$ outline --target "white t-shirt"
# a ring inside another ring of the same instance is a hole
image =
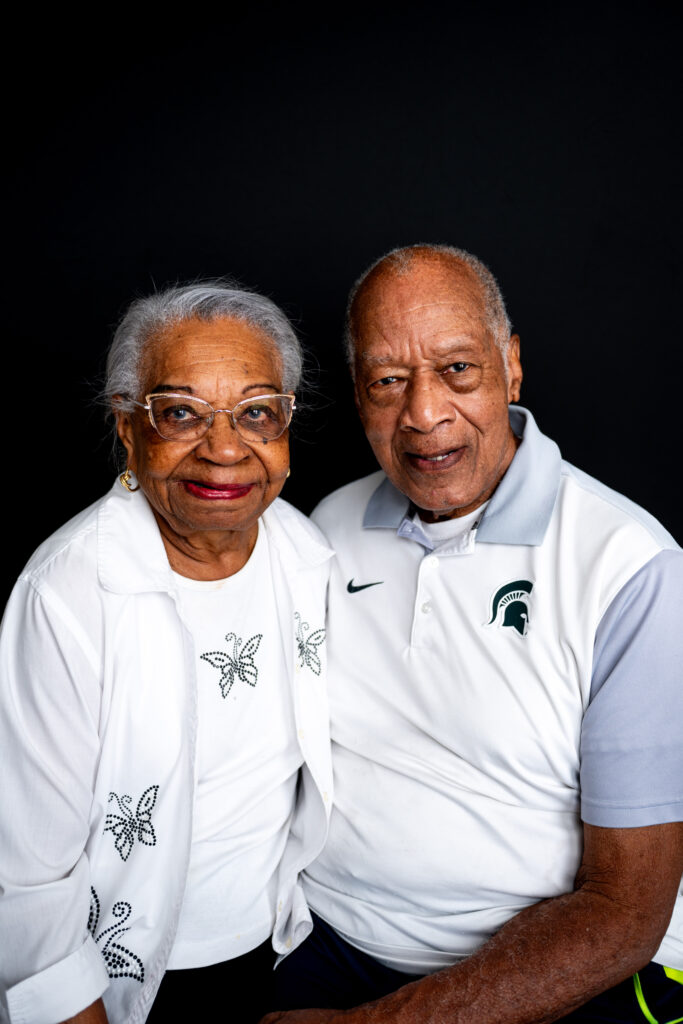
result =
[[[432,523],[428,523],[420,519],[416,513],[413,519],[414,523],[419,526],[424,533],[429,539],[435,549],[468,533],[480,520],[488,504],[488,500],[473,511],[466,515]]]
[[[199,720],[197,750],[197,771],[190,864],[186,890],[168,969],[200,967],[236,957],[256,947],[271,934],[275,915],[276,872],[287,836],[301,754],[296,738],[290,683],[284,676],[284,653],[271,580],[270,560],[265,530],[261,530],[248,563],[235,575],[213,582],[197,581],[176,575],[182,615],[192,634],[197,655]]]

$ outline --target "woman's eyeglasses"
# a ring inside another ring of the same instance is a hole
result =
[[[294,396],[283,394],[260,395],[240,401],[231,409],[216,409],[203,399],[179,393],[153,393],[145,396],[145,404],[129,399],[134,404],[147,411],[152,426],[162,438],[174,441],[197,441],[210,429],[217,412],[223,412],[227,414],[235,431],[246,441],[260,440],[264,441],[275,440],[282,435],[290,423],[295,406]]]

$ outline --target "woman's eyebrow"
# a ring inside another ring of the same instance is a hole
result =
[[[179,385],[159,384],[154,386],[149,393],[151,394],[161,392],[181,392],[193,393],[193,389],[189,386],[183,385]]]
[[[151,394],[163,392],[184,392],[190,394],[195,394],[194,389],[190,386],[186,385],[164,384],[156,384],[149,393]],[[260,382],[246,385],[242,390],[242,394],[246,394],[248,391],[259,390],[271,390],[274,392],[279,392],[278,385],[272,383]]]
[[[251,390],[258,389],[270,389],[278,393],[279,389],[277,385],[270,383],[256,383],[247,385],[243,389],[242,394],[246,394],[246,392]]]

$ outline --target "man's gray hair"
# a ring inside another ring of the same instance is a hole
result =
[[[295,391],[301,379],[303,360],[302,350],[292,325],[281,309],[268,298],[250,290],[229,279],[219,279],[172,287],[132,302],[116,330],[107,358],[105,384],[101,395],[110,410],[115,394],[124,398],[116,402],[117,408],[130,411],[135,407],[124,399],[140,398],[142,361],[148,345],[167,327],[193,319],[208,321],[225,318],[238,320],[258,330],[271,339],[281,358],[283,375],[282,386],[284,391]]]
[[[484,298],[485,318],[487,328],[504,356],[512,328],[498,282],[485,264],[466,250],[445,244],[420,243],[393,249],[372,263],[353,284],[347,302],[344,333],[344,341],[347,358],[353,373],[355,356],[355,339],[353,334],[352,313],[357,298],[371,274],[379,268],[385,268],[400,276],[409,273],[420,258],[430,256],[460,263],[471,269],[481,285]]]

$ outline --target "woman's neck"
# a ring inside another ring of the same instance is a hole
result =
[[[235,574],[246,564],[254,548],[258,534],[258,521],[244,531],[204,531],[186,536],[180,535],[173,531],[162,517],[155,513],[170,566],[176,573],[191,579],[206,581],[222,579]]]

